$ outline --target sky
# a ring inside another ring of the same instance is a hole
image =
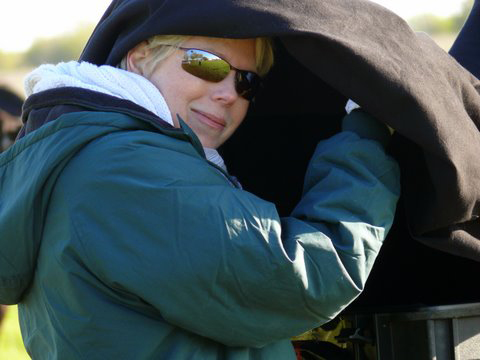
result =
[[[96,24],[111,0],[83,0],[79,1],[67,0],[1,0],[0,12],[3,16],[0,22],[0,52],[19,52],[28,49],[36,38],[46,38],[74,30],[81,24],[90,23]],[[395,12],[403,18],[408,19],[416,15],[424,13],[430,13],[441,16],[446,16],[460,11],[463,0],[372,0]]]

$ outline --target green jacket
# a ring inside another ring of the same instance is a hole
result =
[[[393,219],[399,188],[398,167],[377,141],[362,138],[352,131],[345,131],[319,144],[307,170],[303,196],[290,217],[280,218],[274,205],[239,188],[218,168],[207,162],[196,138],[187,127],[172,129],[155,126],[141,119],[115,112],[84,111],[65,114],[25,136],[0,157],[0,303],[18,303],[22,333],[27,350],[34,359],[292,359],[296,356],[288,339],[332,319],[360,293]]]

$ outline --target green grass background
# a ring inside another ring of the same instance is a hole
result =
[[[9,306],[5,317],[0,327],[0,359],[11,360],[26,360],[30,358],[25,350],[21,336],[18,320],[17,306]]]

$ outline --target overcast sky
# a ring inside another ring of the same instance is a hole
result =
[[[0,51],[10,52],[15,51],[21,51],[27,49],[36,38],[43,37],[49,37],[75,29],[80,23],[96,23],[99,19],[111,0],[83,0],[79,1],[65,0],[1,0],[0,11],[2,18],[0,22]],[[390,9],[406,19],[421,13],[431,13],[442,16],[447,16],[460,10],[463,0],[373,0]]]

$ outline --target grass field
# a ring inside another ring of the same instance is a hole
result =
[[[0,327],[0,359],[11,360],[26,360],[30,358],[26,352],[21,338],[18,320],[17,306],[10,306],[8,309],[4,320]]]

